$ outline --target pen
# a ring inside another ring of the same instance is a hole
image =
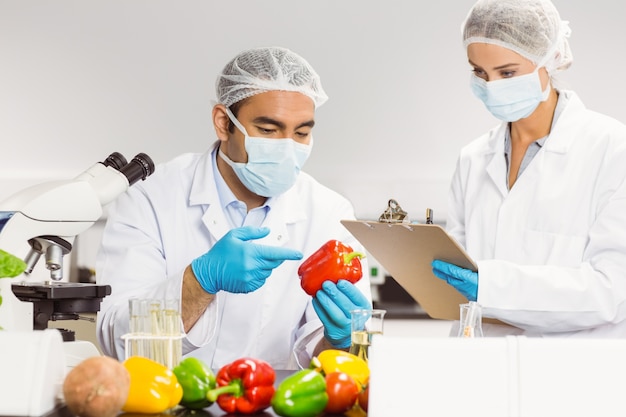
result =
[[[433,224],[432,218],[433,216],[433,210],[429,208],[427,208],[426,211],[426,224]]]

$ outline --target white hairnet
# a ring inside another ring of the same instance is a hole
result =
[[[552,74],[568,68],[572,62],[572,55],[567,38],[571,35],[568,22],[562,21],[557,10],[550,0],[479,0],[470,11],[462,27],[464,47],[472,43],[486,43],[495,44],[514,51],[538,65],[546,66],[548,73]]]
[[[322,88],[320,78],[307,61],[295,53],[285,48],[277,47],[262,47],[244,51],[239,54],[225,66],[221,74],[217,77],[216,86],[217,101],[227,107],[241,100],[263,92],[274,91],[292,91],[301,93],[311,98],[316,108],[323,104],[328,98]]]

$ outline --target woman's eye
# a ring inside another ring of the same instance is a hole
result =
[[[501,77],[504,78],[510,78],[514,76],[515,74],[515,72],[513,71],[505,71],[501,73]]]
[[[472,69],[472,71],[476,76],[480,78],[485,79],[487,78],[486,72],[482,70],[477,68]]]

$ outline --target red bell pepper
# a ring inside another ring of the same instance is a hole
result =
[[[207,399],[218,404],[221,409],[228,413],[254,414],[269,407],[274,393],[275,372],[269,363],[258,359],[248,358],[242,358],[220,368],[216,376],[217,388],[207,391]]]
[[[313,296],[321,289],[323,282],[328,280],[336,283],[342,279],[355,283],[362,278],[362,269],[360,258],[366,257],[363,253],[354,251],[351,247],[336,240],[329,240],[301,264],[298,270],[298,274],[301,280],[301,286],[307,294]]]

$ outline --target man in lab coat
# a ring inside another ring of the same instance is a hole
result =
[[[312,149],[315,109],[327,100],[316,71],[301,57],[285,48],[274,47],[245,50],[225,66],[216,83],[217,104],[213,107],[212,118],[218,140],[204,154],[185,154],[157,167],[154,174],[119,197],[109,214],[96,264],[96,276],[99,284],[111,284],[112,294],[104,299],[98,318],[98,339],[105,354],[121,359],[125,357],[123,335],[129,333],[129,299],[179,299],[182,320],[183,354],[196,356],[215,369],[243,356],[265,360],[278,369],[294,369],[307,366],[311,356],[326,348],[348,349],[350,342],[350,309],[372,307],[367,264],[363,264],[364,276],[356,285],[342,279],[336,284],[329,282],[312,298],[302,290],[297,271],[302,259],[310,255],[331,238],[361,249],[339,220],[354,218],[354,210],[348,200],[317,182],[301,170]]]

